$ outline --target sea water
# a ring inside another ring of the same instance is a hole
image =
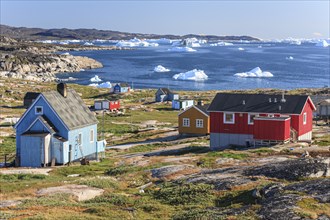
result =
[[[70,82],[86,85],[91,84],[90,79],[96,75],[104,81],[102,82],[110,81],[111,83],[122,82],[126,82],[135,88],[155,88],[164,87],[176,90],[213,90],[236,89],[275,88],[281,89],[312,88],[329,87],[330,81],[330,47],[318,47],[311,43],[304,43],[300,45],[294,45],[287,43],[272,43],[255,42],[251,43],[235,43],[230,46],[211,46],[208,44],[195,48],[196,52],[181,52],[171,51],[172,45],[160,45],[157,47],[136,47],[131,50],[78,51],[69,53],[73,55],[86,56],[94,59],[102,63],[104,67],[97,69],[87,70],[77,73],[67,73],[59,74],[58,77],[64,79],[71,76],[78,79]],[[192,81],[176,80],[171,77],[176,74],[189,71],[195,69],[203,70],[209,79],[202,81]],[[247,72],[256,67],[260,67],[264,71],[271,72],[274,77],[258,77],[248,78],[233,76],[237,73]],[[154,72],[154,67],[161,65],[171,70],[168,72]],[[108,45],[104,43],[98,45]]]

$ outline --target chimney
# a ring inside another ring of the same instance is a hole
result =
[[[199,100],[197,103],[197,105],[203,106],[204,104],[203,100]]]
[[[65,99],[67,96],[67,85],[64,83],[59,83],[57,86],[57,90]]]
[[[284,92],[283,90],[282,95],[281,102],[284,103],[286,102],[286,100],[284,96]]]
[[[272,102],[270,97],[269,99],[269,103],[271,103]]]
[[[245,100],[244,101],[243,99],[242,104],[245,105]]]
[[[277,98],[274,98],[274,103],[278,102],[277,101]]]

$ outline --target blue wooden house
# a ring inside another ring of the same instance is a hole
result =
[[[78,94],[73,89],[67,89],[66,84],[61,83],[57,85],[57,91],[49,91],[41,93],[19,120],[15,126],[16,132],[16,165],[27,167],[35,167],[48,166],[52,161],[58,164],[66,164],[69,162],[78,160],[84,157],[91,159],[97,158],[100,152],[103,152],[105,148],[105,141],[97,141],[97,120],[93,114],[84,103]]]
[[[129,92],[130,91],[130,87],[128,83],[118,83],[111,88],[111,92],[112,92],[116,94]]]
[[[156,91],[155,96],[155,101],[157,102],[161,102],[177,100],[179,99],[179,94],[174,93],[170,90],[167,88],[160,88]]]

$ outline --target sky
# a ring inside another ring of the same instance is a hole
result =
[[[68,1],[60,0],[54,1],[0,0],[0,23],[7,25],[18,27],[63,28],[90,28],[137,33],[168,34],[182,35],[187,34],[234,35],[247,35],[265,39],[272,39],[293,37],[294,38],[330,38],[330,0],[295,0],[291,1],[281,0],[267,1],[257,0],[253,1],[245,0],[239,0],[223,1],[219,0],[207,1],[190,1],[186,0],[178,1],[173,0],[165,1],[150,0],[146,1],[113,1],[109,0],[97,1]]]

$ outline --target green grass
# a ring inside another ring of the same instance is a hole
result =
[[[315,219],[320,215],[324,214],[330,216],[330,208],[329,204],[323,203],[319,203],[316,199],[312,198],[304,198],[297,202],[297,207],[299,207],[295,210],[297,214],[303,217],[305,217]]]
[[[315,143],[316,144],[319,146],[330,146],[330,135],[326,135],[316,140]]]
[[[244,190],[242,191],[231,191],[225,192],[223,196],[218,197],[215,202],[217,207],[227,207],[235,205],[251,205],[256,204],[256,200],[255,199],[252,195],[252,190]]]
[[[15,137],[2,137],[3,141],[3,143],[1,143],[0,152],[0,161],[3,160],[4,160],[4,155],[9,154],[14,154],[16,151],[16,141]]]
[[[201,184],[189,183],[172,183],[164,182],[160,187],[160,189],[152,192],[154,198],[164,203],[172,205],[176,205],[199,204],[212,204],[214,197],[212,190],[214,189],[212,185],[205,184],[199,183]]]

